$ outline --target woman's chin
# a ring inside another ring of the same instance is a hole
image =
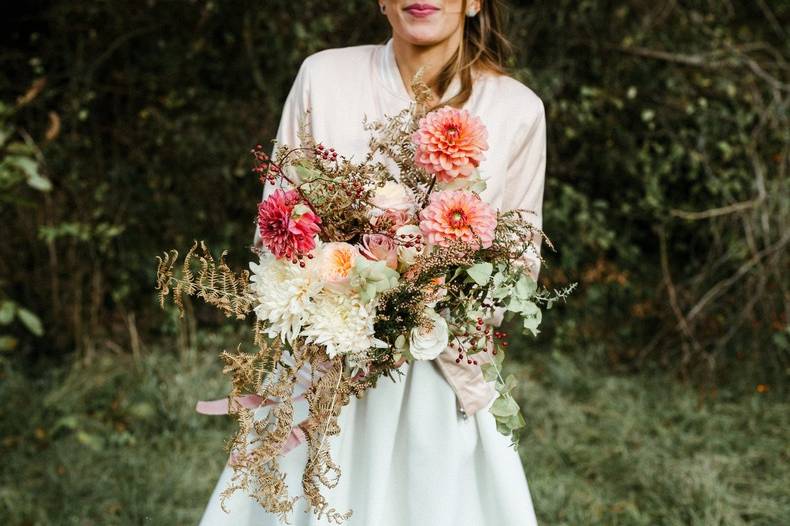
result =
[[[439,28],[433,27],[420,27],[416,26],[403,28],[402,39],[410,44],[417,46],[431,46],[441,42],[448,37]]]

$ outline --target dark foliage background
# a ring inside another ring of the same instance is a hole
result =
[[[788,524],[785,385],[790,371],[789,189],[790,3],[786,0],[536,0],[511,3],[508,30],[516,49],[511,73],[532,88],[546,103],[550,138],[543,225],[559,250],[549,256],[541,278],[548,287],[581,284],[569,302],[548,313],[538,340],[514,335],[513,369],[524,382],[518,393],[530,424],[521,450],[540,519],[549,524]],[[385,41],[389,30],[372,0],[38,0],[6,5],[0,23],[0,470],[0,514],[8,524],[180,524],[196,522],[224,460],[221,447],[230,424],[191,413],[195,398],[227,394],[216,353],[244,338],[237,327],[195,303],[185,320],[157,307],[153,290],[155,256],[167,248],[186,249],[195,238],[232,251],[231,263],[245,266],[259,187],[250,171],[249,147],[274,137],[282,103],[302,58],[323,48]]]
[[[563,312],[548,316],[542,345],[592,353],[616,366],[643,368],[650,364],[712,378],[735,362],[785,375],[788,362],[788,183],[788,1],[533,1],[511,7],[509,31],[517,52],[512,74],[533,88],[546,103],[550,131],[545,228],[559,248],[542,275],[550,287],[579,280],[580,290]],[[186,248],[194,237],[231,250],[238,265],[246,258],[258,186],[249,172],[249,146],[274,137],[281,104],[302,58],[322,48],[384,41],[388,28],[368,0],[236,2],[190,1],[85,1],[26,2],[14,16],[4,18],[0,88],[5,142],[2,174],[0,268],[3,300],[42,320],[42,336],[31,335],[24,322],[5,324],[5,347],[26,358],[61,355],[75,349],[88,354],[128,337],[145,342],[162,330],[162,316],[152,301],[153,256],[169,247]],[[26,172],[17,157],[26,155],[38,165]]]

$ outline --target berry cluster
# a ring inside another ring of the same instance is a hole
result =
[[[323,144],[319,143],[314,150],[316,155],[326,160],[335,161],[337,160],[337,154],[334,148],[330,148],[326,149]]]
[[[418,233],[410,234],[412,233],[398,234],[395,239],[396,243],[405,248],[411,248],[416,247],[416,252],[421,252],[424,246],[422,234]]]
[[[476,322],[472,330],[463,329],[462,335],[472,340],[480,340],[480,338],[485,338],[487,344],[483,346],[483,352],[488,352],[489,348],[489,344],[491,344],[491,353],[496,356],[498,347],[508,347],[508,342],[504,340],[507,338],[507,333],[503,331],[493,330],[491,326],[484,324],[483,318],[477,318]],[[478,361],[470,356],[463,345],[459,341],[455,341],[448,344],[451,349],[457,349],[459,354],[455,361],[460,364],[464,359],[468,365],[478,365]]]
[[[281,171],[280,166],[274,162],[264,150],[262,145],[257,144],[251,151],[255,161],[255,165],[252,169],[253,173],[257,174],[262,184],[268,182],[272,184],[276,183],[276,177]]]

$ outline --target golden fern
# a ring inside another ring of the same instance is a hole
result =
[[[245,270],[237,274],[225,263],[226,251],[221,254],[219,261],[215,261],[205,243],[196,241],[185,256],[179,273],[176,269],[179,253],[175,249],[164,253],[164,257],[158,257],[157,278],[156,288],[159,292],[159,302],[163,309],[167,297],[172,293],[173,301],[178,308],[182,318],[184,314],[183,295],[196,296],[219,309],[228,317],[233,316],[239,319],[245,319],[247,314],[252,311],[255,305],[255,298],[250,289],[249,271]],[[198,267],[197,274],[192,270],[196,259]]]
[[[410,85],[415,96],[415,100],[417,108],[417,117],[421,116],[426,113],[429,106],[433,98],[433,94],[431,88],[423,81],[425,66],[420,67],[412,79]]]

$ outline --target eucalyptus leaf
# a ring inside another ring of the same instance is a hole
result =
[[[526,423],[520,410],[515,413],[515,414],[510,416],[504,421],[505,423],[511,431],[524,427]]]
[[[493,269],[493,265],[488,262],[480,262],[466,269],[467,274],[480,286],[485,286],[488,282],[491,276]]]
[[[537,289],[537,285],[534,279],[528,274],[522,274],[515,286],[514,294],[523,300],[527,300],[533,297]]]
[[[489,363],[485,363],[481,365],[481,370],[483,374],[485,381],[489,382],[494,381],[498,378],[497,368],[493,365]]]
[[[497,417],[509,417],[518,413],[519,407],[511,395],[506,395],[505,396],[499,397],[493,404],[490,412]]]
[[[512,433],[512,432],[511,428],[507,425],[507,423],[498,419],[496,421],[496,427],[498,432],[503,435],[508,436]]]
[[[520,313],[523,319],[523,325],[524,329],[530,331],[535,336],[539,333],[538,328],[542,320],[542,313],[539,307],[535,304],[531,302],[527,302],[524,306],[524,308]]]

